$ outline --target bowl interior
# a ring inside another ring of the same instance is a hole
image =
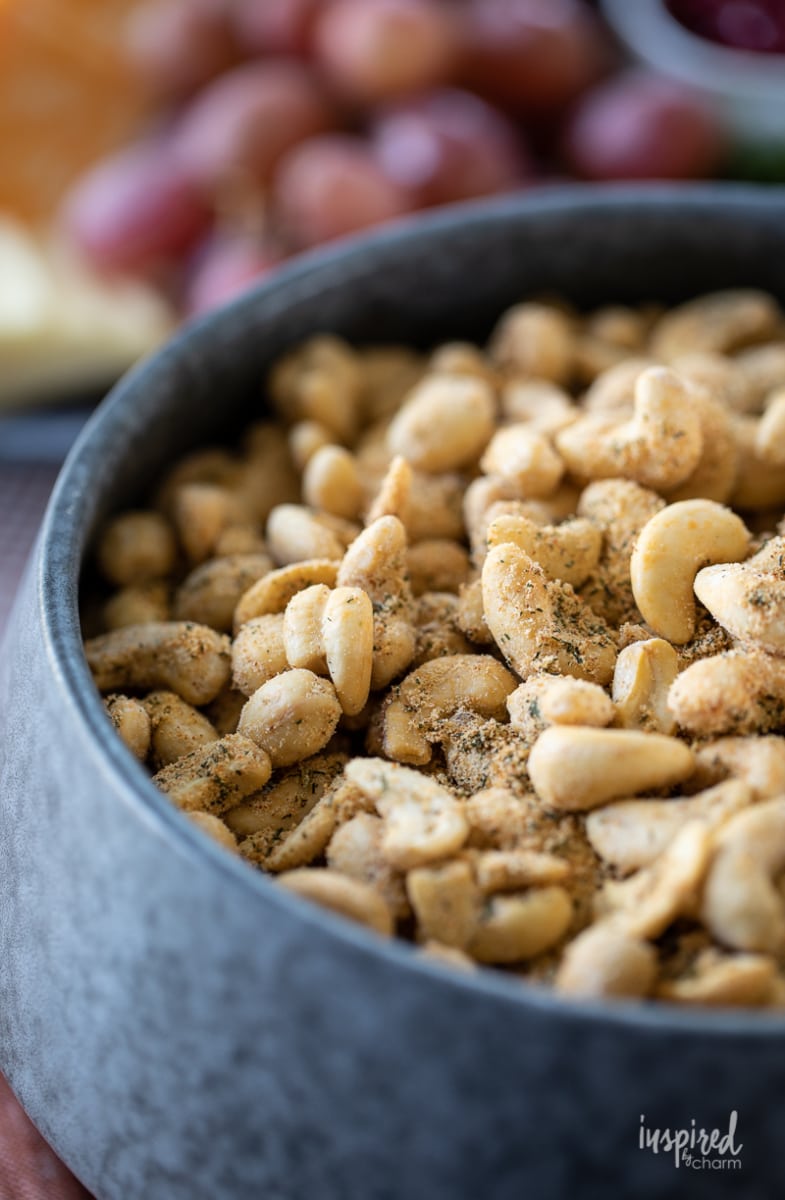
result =
[[[627,188],[544,191],[529,198],[467,206],[417,220],[301,261],[221,312],[191,326],[157,356],[128,375],[98,410],[70,455],[50,505],[41,548],[39,586],[49,652],[61,682],[125,784],[129,798],[204,863],[234,872],[250,890],[260,883],[255,874],[220,851],[205,850],[206,840],[181,820],[111,733],[82,653],[78,615],[78,580],[97,523],[113,510],[143,500],[158,475],[179,456],[197,444],[230,442],[243,424],[266,415],[263,377],[276,357],[312,333],[330,331],[362,344],[401,341],[423,346],[458,338],[484,339],[504,307],[532,295],[557,294],[582,307],[612,302],[657,300],[671,302],[721,287],[756,286],[785,298],[785,192],[750,188]],[[489,986],[461,976],[459,986]],[[693,1020],[670,1013],[655,1020]],[[397,947],[377,951],[398,954]]]

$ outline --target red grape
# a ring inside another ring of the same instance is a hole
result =
[[[191,315],[198,315],[229,301],[278,265],[284,257],[282,251],[271,243],[241,235],[215,234],[198,251],[188,276],[186,287],[186,310]]]
[[[598,77],[605,65],[607,49],[596,18],[582,0],[470,0],[465,32],[466,80],[470,87],[492,101],[515,113],[536,113],[560,108],[571,101]]]
[[[315,41],[318,60],[335,87],[350,99],[362,103],[372,103],[396,97],[445,82],[455,65],[457,49],[457,18],[454,10],[440,0],[335,0],[324,12],[316,27]]]
[[[256,55],[271,55],[304,56],[309,52],[314,20],[324,6],[325,0],[240,0],[235,12],[235,29],[240,44],[248,53]]]
[[[569,122],[566,138],[566,152],[569,163],[578,174],[593,180],[636,179],[691,179],[709,176],[716,167],[722,150],[722,140],[718,124],[710,110],[690,91],[676,82],[640,71],[632,71],[608,81],[584,97]]]
[[[144,77],[156,91],[168,96],[180,96],[195,91],[236,62],[238,55],[229,22],[227,0],[150,0],[131,15],[127,31],[129,53]]]
[[[211,220],[211,214],[199,192],[173,161],[166,143],[153,142],[134,146],[102,161],[79,180],[64,202],[63,216],[66,227],[77,245],[97,268],[107,271],[143,271],[185,252],[202,237]]]
[[[175,139],[175,152],[178,159],[205,188],[211,190],[228,181],[246,180],[261,184],[266,183],[282,154],[303,139],[330,127],[331,114],[318,84],[304,66],[295,62],[281,60],[247,64],[228,73],[212,84],[195,99],[182,117]]]
[[[412,193],[418,207],[448,203],[496,193],[511,189],[529,174],[528,159],[516,128],[500,113],[476,96],[455,88],[429,93],[417,100],[384,113],[375,125],[373,138],[377,157],[387,175]]]
[[[281,226],[295,246],[303,247],[317,244],[390,219],[409,211],[412,205],[411,198],[385,174],[375,160],[371,147],[361,138],[348,135],[333,135],[310,139],[288,153],[281,163],[274,180],[274,206]]]

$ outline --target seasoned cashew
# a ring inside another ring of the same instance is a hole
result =
[[[210,746],[219,740],[219,734],[207,717],[171,691],[157,691],[149,694],[143,703],[150,720],[152,760],[154,768],[159,769],[194,751]]]
[[[345,519],[356,520],[362,509],[364,497],[362,484],[356,460],[343,446],[326,445],[317,449],[308,461],[303,474],[303,496],[306,503],[314,509],[323,511]]]
[[[529,775],[539,798],[550,808],[569,811],[589,810],[615,798],[678,783],[688,777],[694,766],[694,756],[689,747],[675,738],[640,731],[553,725],[545,730],[536,741],[528,761]]]
[[[445,945],[462,949],[469,943],[478,922],[481,900],[481,896],[468,861],[458,859],[410,870],[406,877],[407,893],[416,918],[418,939],[422,941],[433,939]]]
[[[490,344],[490,358],[514,377],[520,376],[540,379],[562,384],[568,382],[572,372],[574,353],[574,330],[570,318],[556,308],[542,304],[527,302],[508,309],[501,317],[493,333]]]
[[[164,688],[175,692],[189,703],[197,706],[205,704],[214,698],[228,681],[230,673],[230,643],[228,638],[205,626],[186,622],[158,622],[126,627],[88,640],[85,644],[85,654],[97,687],[103,693],[125,688],[144,689]]]
[[[465,375],[433,374],[425,377],[412,391],[391,423],[388,434],[388,446],[393,455],[401,455],[416,468],[433,473],[459,469],[476,461],[494,432],[495,403],[492,388],[481,379]]]
[[[693,351],[679,356],[671,364],[674,370],[698,386],[728,411],[739,413],[753,411],[756,407],[757,399],[739,360],[709,351]]]
[[[458,592],[462,584],[469,579],[471,569],[468,553],[460,543],[451,539],[426,539],[409,548],[407,557],[408,571],[413,594],[418,597],[427,592]]]
[[[465,635],[469,641],[479,645],[493,645],[494,639],[485,619],[483,603],[482,584],[480,577],[461,587],[456,618],[458,627]]]
[[[670,735],[675,730],[676,722],[668,706],[668,690],[679,672],[679,661],[677,653],[669,643],[660,638],[652,638],[633,643],[623,648],[617,658],[612,687],[612,694],[617,723],[624,728],[636,728]]]
[[[394,928],[393,916],[380,893],[367,884],[327,868],[307,868],[284,872],[278,876],[279,883],[297,895],[334,911],[345,917],[367,926],[382,936],[390,936]]]
[[[103,607],[103,623],[106,630],[111,631],[131,625],[170,620],[169,588],[165,582],[158,581],[149,584],[130,585],[119,590],[113,594]]]
[[[750,534],[741,519],[728,509],[708,500],[685,500],[668,506],[651,518],[641,531],[630,560],[630,575],[635,601],[645,620],[656,633],[678,645],[686,643],[692,637],[695,626],[695,606],[693,587],[698,570],[709,563],[725,563],[742,559],[749,550]]]
[[[370,525],[383,516],[396,516],[408,530],[414,474],[410,465],[402,456],[398,455],[392,459],[376,491],[365,517],[365,524]]]
[[[427,592],[417,598],[415,605],[416,648],[412,666],[418,667],[436,658],[470,653],[472,648],[458,626],[459,599],[454,594],[442,592]]]
[[[274,873],[306,865],[323,855],[337,828],[360,813],[373,812],[373,804],[358,788],[341,777],[319,795],[315,804],[306,808],[305,814],[299,821],[288,824],[280,840],[276,837],[262,861],[265,869]],[[297,794],[302,795],[302,787]]]
[[[596,414],[617,414],[619,419],[631,414],[635,400],[635,389],[638,378],[644,371],[658,366],[657,362],[651,358],[633,356],[625,358],[606,367],[596,375],[583,398],[583,408],[586,412]]]
[[[516,793],[506,787],[497,786],[484,789],[471,795],[466,802],[465,813],[470,826],[469,845],[483,849],[513,850],[518,848],[525,840],[533,808],[540,807],[532,793],[523,801]]]
[[[174,619],[200,622],[222,632],[231,632],[235,608],[241,598],[255,582],[269,573],[273,568],[273,563],[266,553],[242,553],[214,559],[200,565],[189,574],[177,590],[174,600]]]
[[[272,556],[279,567],[314,559],[341,560],[346,546],[334,531],[321,520],[319,516],[303,505],[285,504],[274,507],[269,516],[266,530],[267,542]]]
[[[750,787],[739,780],[729,780],[689,798],[620,800],[592,811],[586,816],[586,832],[593,847],[599,856],[624,875],[652,863],[688,821],[699,819],[714,827],[734,813],[748,806],[754,798]]]
[[[615,640],[608,626],[577,597],[571,587],[548,579],[543,569],[515,545],[506,543],[489,550],[482,572],[482,594],[485,619],[497,645],[512,668],[523,678],[535,671],[560,672],[602,684],[608,683],[612,677],[616,654]]]
[[[495,516],[488,526],[486,535],[489,548],[507,543],[515,544],[541,566],[548,577],[579,587],[598,564],[602,547],[602,533],[596,525],[584,518],[575,518],[558,525],[539,526],[527,517],[511,514]]]
[[[319,559],[308,562],[298,562],[271,572],[252,585],[239,601],[234,616],[234,626],[237,631],[248,621],[256,617],[273,613],[283,613],[292,597],[301,590],[315,584],[324,584],[331,587],[335,585],[339,567],[336,561]]]
[[[485,474],[512,480],[520,499],[547,497],[556,489],[564,473],[564,464],[545,435],[532,430],[527,423],[518,423],[501,428],[493,436],[487,446],[481,460],[481,468]]]
[[[668,704],[681,728],[700,736],[712,736],[724,734],[763,733],[781,728],[785,723],[785,659],[771,656],[756,650],[746,651],[734,650],[695,662],[677,677],[669,691]]]
[[[650,346],[653,354],[669,363],[682,354],[699,351],[723,354],[753,342],[759,341],[774,333],[781,319],[781,313],[775,300],[765,292],[753,289],[730,289],[704,295],[672,309],[661,317],[652,332]]]
[[[729,499],[736,483],[740,455],[736,440],[734,425],[728,409],[719,401],[696,386],[691,397],[692,406],[700,419],[703,447],[700,458],[693,472],[679,485],[665,491],[665,497],[670,503],[689,499],[700,498],[723,503]]]
[[[327,867],[372,886],[381,896],[395,918],[407,918],[411,913],[403,874],[392,867],[382,852],[383,822],[379,817],[370,813],[360,812],[338,826],[330,840],[326,850]]]
[[[172,571],[176,560],[177,550],[174,532],[169,522],[161,514],[151,511],[126,512],[113,518],[104,529],[98,542],[97,555],[99,568],[106,579],[117,586],[140,585],[164,578]]]
[[[732,420],[738,455],[738,466],[735,484],[728,501],[733,507],[745,511],[757,511],[780,507],[785,503],[785,466],[775,464],[761,454],[758,449],[759,420],[754,417],[739,416]]]
[[[620,423],[617,415],[588,414],[556,434],[556,445],[569,470],[577,476],[592,479],[623,477],[657,489],[672,488],[684,482],[698,466],[704,448],[700,417],[691,404],[690,387],[673,372],[664,368],[650,368],[641,373],[636,383],[634,416],[630,420]]]
[[[374,608],[373,633],[373,657],[371,689],[377,690],[386,686],[409,665],[415,653],[416,635],[412,622],[412,600],[407,573],[407,542],[404,527],[395,516],[381,517],[367,528],[352,542],[341,563],[337,578],[338,587],[362,589],[368,596]]]
[[[716,620],[735,638],[754,645],[772,654],[785,655],[785,537],[774,537],[756,555],[742,563],[731,563],[705,568],[695,577],[695,593]]]
[[[181,809],[202,811],[220,815],[266,784],[271,774],[271,761],[266,752],[242,734],[231,734],[210,745],[197,749],[160,770],[153,778],[153,782]]]
[[[665,507],[665,502],[655,493],[628,480],[613,479],[593,482],[581,494],[577,507],[578,515],[595,523],[603,533],[603,546],[599,564],[581,587],[580,593],[585,602],[608,622],[620,625],[626,621],[637,622],[639,618],[630,580],[630,558],[636,538],[649,519]]]
[[[346,342],[335,336],[320,335],[313,337],[280,360],[271,373],[269,381],[270,391],[281,415],[289,421],[306,419],[316,421],[328,429],[341,441],[350,439],[355,431],[362,397],[363,377],[359,357]]]
[[[119,736],[126,746],[143,763],[149,754],[151,738],[151,725],[149,716],[141,701],[122,695],[110,695],[105,698],[104,703],[107,714]]]
[[[539,434],[550,435],[569,424],[581,414],[567,392],[553,383],[540,379],[529,380],[513,379],[503,387],[501,395],[501,408],[503,417],[510,422],[526,422],[531,430]]]
[[[430,761],[432,753],[429,737],[437,741],[440,722],[460,708],[467,708],[484,716],[500,719],[506,715],[505,701],[516,685],[515,677],[490,655],[446,655],[427,662],[410,673],[393,692],[384,709],[384,751],[387,756],[399,762],[423,765]]]
[[[284,770],[276,771],[275,776],[258,792],[252,795],[225,814],[225,822],[240,839],[243,856],[267,866],[267,860],[283,846],[289,834],[297,830],[322,801],[333,795],[337,788],[347,759],[345,754],[321,753],[310,757]],[[321,855],[336,824],[334,820],[330,830],[316,853]],[[286,869],[285,863],[278,869]]]
[[[774,881],[785,866],[785,799],[779,798],[758,804],[736,815],[723,826],[718,835],[716,851],[710,867],[703,894],[701,917],[715,938],[722,944],[740,950],[781,953],[785,945],[785,902]]]
[[[269,613],[249,620],[242,625],[232,644],[232,679],[235,688],[248,697],[270,679],[284,671],[289,667],[284,640],[284,613]]]
[[[190,563],[196,565],[214,556],[217,543],[230,527],[237,524],[246,524],[252,515],[242,498],[236,491],[218,484],[202,483],[188,483],[176,488],[172,503],[172,518],[180,542]]]
[[[745,737],[727,737],[704,744],[696,749],[696,770],[689,782],[690,790],[699,790],[721,782],[729,777],[740,780],[747,785],[758,799],[768,799],[785,793],[785,738],[778,736],[749,736]]]
[[[559,885],[528,890],[520,894],[496,895],[489,898],[479,920],[478,925],[467,947],[469,953],[480,962],[501,964],[519,962],[535,957],[556,944],[566,932],[572,918],[572,904],[568,892]]]
[[[661,982],[656,992],[657,997],[681,1003],[728,1006],[759,1006],[769,1004],[778,975],[776,961],[768,956],[753,954],[722,955],[713,950],[708,950],[697,956],[688,977]]]
[[[358,588],[339,587],[331,590],[323,585],[315,585],[294,596],[287,607],[284,618],[283,635],[289,666],[305,668],[316,673],[329,675],[344,712],[351,716],[359,713],[368,701],[373,660],[374,625],[373,608],[367,593]]]
[[[547,674],[536,674],[531,676],[506,698],[511,725],[532,741],[550,724],[602,727],[609,725],[614,719],[614,706],[603,689],[584,680]]]
[[[513,849],[503,850],[491,849],[478,852],[474,858],[475,878],[482,892],[488,894],[521,890],[528,887],[562,883],[570,874],[570,862],[556,855],[524,849]]]
[[[283,672],[261,686],[246,703],[239,721],[238,732],[247,736],[268,753],[274,767],[287,766],[306,758],[324,748],[334,733],[341,715],[341,707],[332,685],[309,671],[296,669]]]
[[[694,914],[711,856],[713,831],[702,821],[688,821],[654,862],[623,881],[608,880],[595,899],[595,910],[599,918],[607,917],[633,937],[652,939],[659,937],[677,917]]]
[[[648,943],[616,925],[612,920],[599,922],[586,929],[567,945],[554,981],[557,990],[570,995],[586,997],[644,997],[650,994],[657,975],[657,955]]]
[[[429,777],[408,768],[376,758],[352,759],[345,768],[346,778],[374,802],[377,811],[386,823],[381,845],[383,854],[392,865],[402,870],[408,870],[448,856],[462,847],[468,834],[468,825],[460,803],[455,796]]]

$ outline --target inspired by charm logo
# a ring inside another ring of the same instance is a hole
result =
[[[656,1154],[673,1155],[676,1168],[684,1167],[693,1170],[741,1170],[741,1152],[744,1143],[736,1143],[738,1115],[734,1109],[730,1114],[727,1130],[697,1128],[694,1117],[689,1128],[659,1130],[647,1127],[644,1114],[640,1115],[639,1148]]]

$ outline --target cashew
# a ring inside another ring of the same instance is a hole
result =
[[[402,456],[416,468],[433,473],[459,469],[476,461],[494,432],[494,397],[492,389],[481,379],[464,375],[434,374],[425,377],[412,391],[391,423],[388,434],[388,447],[393,454]]]
[[[203,711],[220,736],[236,732],[241,712],[247,697],[241,692],[228,684],[208,706]]]
[[[219,734],[207,717],[171,691],[157,691],[149,694],[143,702],[150,721],[152,758],[154,768],[159,769],[194,751],[206,748],[219,740]]]
[[[713,833],[702,821],[688,821],[653,863],[621,882],[608,880],[594,901],[598,918],[606,917],[632,937],[654,939],[660,936],[677,917],[693,914],[699,901],[700,892],[710,860]]]
[[[158,622],[126,627],[88,640],[85,644],[85,654],[97,687],[102,693],[126,688],[143,690],[161,688],[173,691],[189,703],[197,706],[205,704],[214,698],[228,681],[230,673],[230,643],[228,638],[205,626],[184,622]]]
[[[612,697],[615,708],[617,723],[624,728],[635,728],[672,735],[677,724],[668,706],[668,690],[679,672],[679,661],[677,653],[669,643],[659,637],[632,643],[621,650],[616,662],[612,687]]]
[[[477,928],[468,945],[468,952],[480,962],[501,964],[519,962],[535,957],[556,944],[565,934],[572,918],[572,903],[566,890],[558,886],[530,889],[522,894],[496,895],[489,898],[479,920]]]
[[[554,384],[540,379],[533,380],[515,379],[504,385],[501,395],[501,408],[503,417],[510,422],[525,422],[533,432],[550,436],[575,420],[581,414],[568,393]]]
[[[339,587],[358,588],[366,592],[374,608],[373,633],[373,659],[371,689],[377,690],[386,686],[408,666],[414,656],[416,637],[411,618],[411,593],[408,581],[406,557],[407,547],[404,527],[396,517],[381,517],[361,533],[349,547],[339,569],[337,581]]]
[[[687,977],[663,982],[657,989],[656,995],[661,998],[682,1003],[725,1006],[757,1006],[769,1004],[777,978],[775,960],[767,956],[750,954],[721,955],[711,949],[699,955]]]
[[[457,541],[450,539],[429,539],[417,543],[409,549],[407,557],[408,570],[413,595],[418,596],[430,592],[458,592],[462,584],[468,580],[470,573],[470,565],[468,553]]]
[[[482,580],[478,578],[461,588],[456,619],[458,627],[465,635],[469,641],[479,645],[493,645],[494,639],[485,619],[483,603]]]
[[[478,852],[474,861],[476,882],[484,894],[522,890],[526,887],[548,885],[562,882],[570,875],[570,864],[566,859],[550,854],[525,849],[491,850]]]
[[[413,484],[413,471],[406,459],[399,455],[392,459],[373,499],[365,518],[366,525],[371,525],[383,516],[395,516],[408,528],[411,506],[411,496]]]
[[[554,981],[557,990],[570,995],[586,997],[644,997],[649,995],[654,985],[657,972],[657,958],[652,946],[610,921],[601,921],[582,932],[566,947]]]
[[[781,953],[785,945],[785,901],[773,881],[785,866],[785,799],[780,798],[761,803],[737,814],[722,827],[717,839],[717,847],[706,881],[700,915],[714,937],[722,944],[741,950]]]
[[[289,666],[305,668],[316,673],[329,675],[344,712],[351,716],[359,713],[367,703],[370,687],[373,658],[374,621],[372,604],[367,594],[359,588],[338,587],[332,591],[323,585],[315,585],[294,596],[287,607],[284,618],[283,635]]]
[[[627,480],[613,479],[591,483],[582,493],[577,506],[578,515],[596,523],[603,533],[603,547],[599,564],[580,588],[581,598],[608,622],[621,625],[626,621],[636,622],[639,618],[630,580],[630,558],[636,538],[649,519],[665,507],[665,502],[653,492]]]
[[[249,620],[240,627],[232,646],[232,678],[234,687],[248,698],[265,683],[289,668],[284,638],[284,613],[269,613]]]
[[[481,379],[495,388],[499,381],[498,373],[484,353],[470,342],[450,342],[438,346],[431,356],[429,362],[429,369],[432,373],[466,375]]]
[[[324,748],[334,733],[341,715],[341,708],[333,686],[308,670],[288,670],[264,683],[248,700],[241,714],[238,732],[247,736],[268,753],[274,767],[287,766],[306,758]]]
[[[735,508],[745,511],[755,511],[781,507],[785,502],[785,466],[776,465],[758,451],[759,419],[752,417],[735,417],[733,423],[738,455],[738,466],[735,484],[728,501]]]
[[[296,501],[300,494],[299,480],[290,455],[285,430],[275,423],[268,421],[259,421],[250,426],[243,439],[243,460],[240,466],[239,477],[233,486],[256,523],[263,524],[274,507],[279,504]]]
[[[651,335],[650,346],[653,353],[664,361],[671,362],[680,355],[692,352],[706,352],[723,354],[773,335],[781,319],[779,307],[770,295],[754,289],[730,289],[701,296],[665,313],[657,323]]]
[[[119,736],[126,746],[143,763],[149,754],[151,738],[151,725],[149,716],[143,704],[138,700],[122,695],[110,695],[105,698],[104,703],[107,714]]]
[[[404,876],[392,867],[382,852],[383,823],[380,817],[361,811],[337,827],[327,847],[326,858],[328,867],[367,884],[380,894],[395,918],[407,918],[411,912],[408,900]]]
[[[274,402],[285,420],[313,420],[327,428],[340,441],[349,441],[355,432],[362,398],[363,378],[360,360],[349,345],[337,337],[323,335],[313,337],[278,362],[270,375],[269,386]]]
[[[665,492],[666,499],[671,503],[688,499],[701,498],[722,503],[728,500],[734,489],[738,472],[739,456],[734,427],[730,414],[724,405],[710,395],[704,393],[696,386],[691,397],[692,405],[700,420],[703,445],[701,456],[693,472],[678,486]]]
[[[408,870],[454,854],[463,845],[468,834],[468,825],[458,800],[434,780],[416,771],[376,758],[352,759],[345,768],[346,778],[361,790],[375,804],[378,814],[386,820],[381,845],[383,854],[392,865],[402,870]]]
[[[174,568],[177,552],[174,533],[168,521],[158,513],[149,510],[122,513],[108,523],[100,537],[97,549],[98,565],[103,575],[110,583],[121,586],[146,584],[166,577]]]
[[[202,564],[189,574],[177,590],[174,600],[174,615],[177,620],[198,621],[222,632],[231,632],[235,608],[241,598],[256,581],[262,578],[272,570],[273,563],[265,552],[233,555],[214,559]]]
[[[619,423],[618,415],[588,414],[556,434],[556,446],[568,469],[580,478],[596,479],[623,477],[657,489],[673,488],[684,482],[698,466],[703,449],[703,442],[700,417],[691,404],[689,386],[673,372],[664,368],[649,368],[641,373],[636,383],[634,416],[628,421]]]
[[[278,876],[279,883],[297,895],[314,902],[356,922],[366,925],[380,935],[389,937],[394,931],[394,920],[387,905],[379,892],[367,884],[326,868],[308,868],[284,872]]]
[[[674,738],[638,731],[554,725],[548,728],[538,737],[528,760],[529,775],[538,797],[550,808],[565,811],[589,810],[615,798],[678,783],[688,777],[694,766],[694,753],[683,743]]]
[[[417,599],[415,606],[416,648],[412,666],[418,667],[434,659],[446,656],[470,654],[471,646],[457,625],[459,605],[458,597],[451,593],[437,592],[426,592]]]
[[[234,614],[234,626],[237,631],[249,620],[266,614],[283,613],[292,597],[301,590],[314,584],[324,584],[331,587],[335,585],[338,572],[337,561],[319,559],[308,562],[298,562],[271,572],[251,586],[241,597]]]
[[[481,897],[468,862],[461,860],[452,860],[445,863],[416,868],[408,872],[406,879],[407,893],[416,918],[418,938],[422,941],[434,939],[447,946],[465,948],[471,939],[478,921]]]
[[[271,775],[271,761],[266,753],[246,737],[239,734],[231,734],[210,745],[197,749],[160,770],[153,778],[153,782],[181,809],[202,811],[220,815],[266,784]]]
[[[695,607],[693,588],[697,571],[707,563],[725,563],[742,559],[748,551],[751,536],[741,519],[727,509],[709,500],[686,500],[668,506],[651,518],[641,531],[630,561],[630,575],[635,601],[645,620],[655,632],[675,644],[684,644],[692,637],[695,626]]]
[[[614,717],[614,706],[601,687],[583,680],[547,674],[532,675],[506,698],[511,724],[529,740],[533,740],[550,724],[602,727],[610,724]]]
[[[531,810],[530,803],[521,800],[516,793],[505,787],[489,787],[470,796],[466,803],[466,816],[470,825],[469,845],[486,849],[515,850],[524,841],[529,827]],[[531,795],[527,798],[532,804],[536,804],[535,796]]]
[[[169,587],[161,581],[146,584],[130,585],[114,593],[103,607],[103,622],[107,631],[113,631],[131,625],[166,621],[170,619]]]
[[[490,523],[486,532],[488,548],[507,543],[515,544],[541,566],[548,577],[577,587],[581,585],[598,564],[602,547],[602,534],[596,525],[584,518],[575,518],[560,525],[540,527],[525,516],[498,515]]]
[[[569,586],[548,580],[543,569],[514,544],[502,544],[490,550],[483,567],[482,586],[484,615],[494,639],[510,665],[523,678],[535,671],[559,672],[602,684],[609,682],[613,673],[616,651],[613,635],[603,620],[584,605]]]
[[[772,657],[756,650],[748,651],[734,650],[695,662],[680,674],[671,686],[668,696],[668,705],[681,728],[700,736],[711,736],[725,734],[762,733],[780,728],[785,724],[785,659]]]
[[[699,819],[714,827],[735,812],[747,807],[753,801],[753,793],[749,786],[739,780],[730,780],[689,798],[621,800],[594,810],[586,816],[586,833],[593,847],[602,859],[624,874],[649,865],[664,851],[673,838],[688,821]]]
[[[289,834],[297,830],[317,807],[335,793],[347,759],[345,754],[318,754],[276,774],[262,789],[231,809],[225,816],[226,825],[242,840],[241,847],[244,856],[267,867],[269,859],[282,848]],[[321,855],[335,826],[334,820],[329,832],[316,853]],[[280,869],[287,869],[282,862]]]
[[[332,446],[333,442],[332,432],[317,421],[305,419],[296,423],[289,429],[288,442],[289,450],[294,464],[297,470],[303,473],[311,459],[322,447]]]
[[[501,428],[491,438],[481,460],[481,469],[488,475],[493,475],[512,480],[521,499],[549,496],[557,488],[564,472],[564,464],[546,437],[534,431],[526,424],[518,423]]]
[[[750,393],[750,403],[745,406],[745,411],[760,412],[766,398],[774,391],[785,385],[785,342],[779,341],[763,345],[753,346],[737,354],[733,360],[735,368],[740,372]]]
[[[225,849],[236,852],[238,847],[236,837],[221,819],[213,814],[200,811],[190,811],[186,813],[190,821]]]
[[[362,509],[364,497],[362,484],[356,460],[347,450],[340,446],[329,445],[320,447],[311,457],[304,470],[302,487],[305,502],[313,508],[350,520],[357,519]]]
[[[785,655],[785,537],[774,537],[756,555],[742,563],[726,563],[701,570],[695,578],[695,593],[716,620],[735,638],[746,643],[751,643],[772,654]]]
[[[360,813],[372,811],[373,805],[358,788],[341,778],[321,794],[314,805],[308,808],[299,823],[288,826],[282,838],[271,843],[272,847],[263,859],[264,868],[269,871],[276,872],[306,865],[323,855],[337,828]]]
[[[467,708],[484,716],[499,719],[506,715],[505,700],[515,687],[515,678],[491,656],[470,654],[444,656],[426,663],[408,675],[394,691],[384,708],[384,751],[387,756],[401,762],[423,765],[430,761],[432,753],[429,737],[438,740],[439,724],[459,708]]]
[[[380,345],[363,348],[359,352],[362,367],[365,398],[364,410],[367,416],[372,420],[388,417],[398,410],[405,397],[425,373],[426,364],[422,355],[409,347],[400,345]]]
[[[279,567],[314,559],[341,560],[346,546],[334,531],[305,506],[293,504],[278,505],[272,510],[268,518],[266,534],[269,548],[273,558]]]
[[[196,565],[214,556],[217,543],[230,527],[236,524],[246,524],[251,515],[247,506],[236,492],[218,484],[200,483],[188,483],[176,488],[172,503],[172,518],[181,544],[190,563]]]
[[[490,344],[490,357],[511,375],[541,379],[561,384],[568,382],[572,372],[574,352],[574,331],[570,319],[556,308],[536,303],[527,302],[512,307],[503,314],[493,333]]]
[[[785,738],[778,736],[726,737],[699,747],[696,751],[696,770],[689,782],[690,790],[706,788],[721,782],[729,777],[743,781],[758,799],[768,799],[785,793]]]
[[[757,401],[748,379],[741,367],[739,359],[731,359],[723,355],[706,351],[695,351],[681,355],[672,362],[672,367],[690,382],[696,384],[728,411],[744,414],[755,409]]]

